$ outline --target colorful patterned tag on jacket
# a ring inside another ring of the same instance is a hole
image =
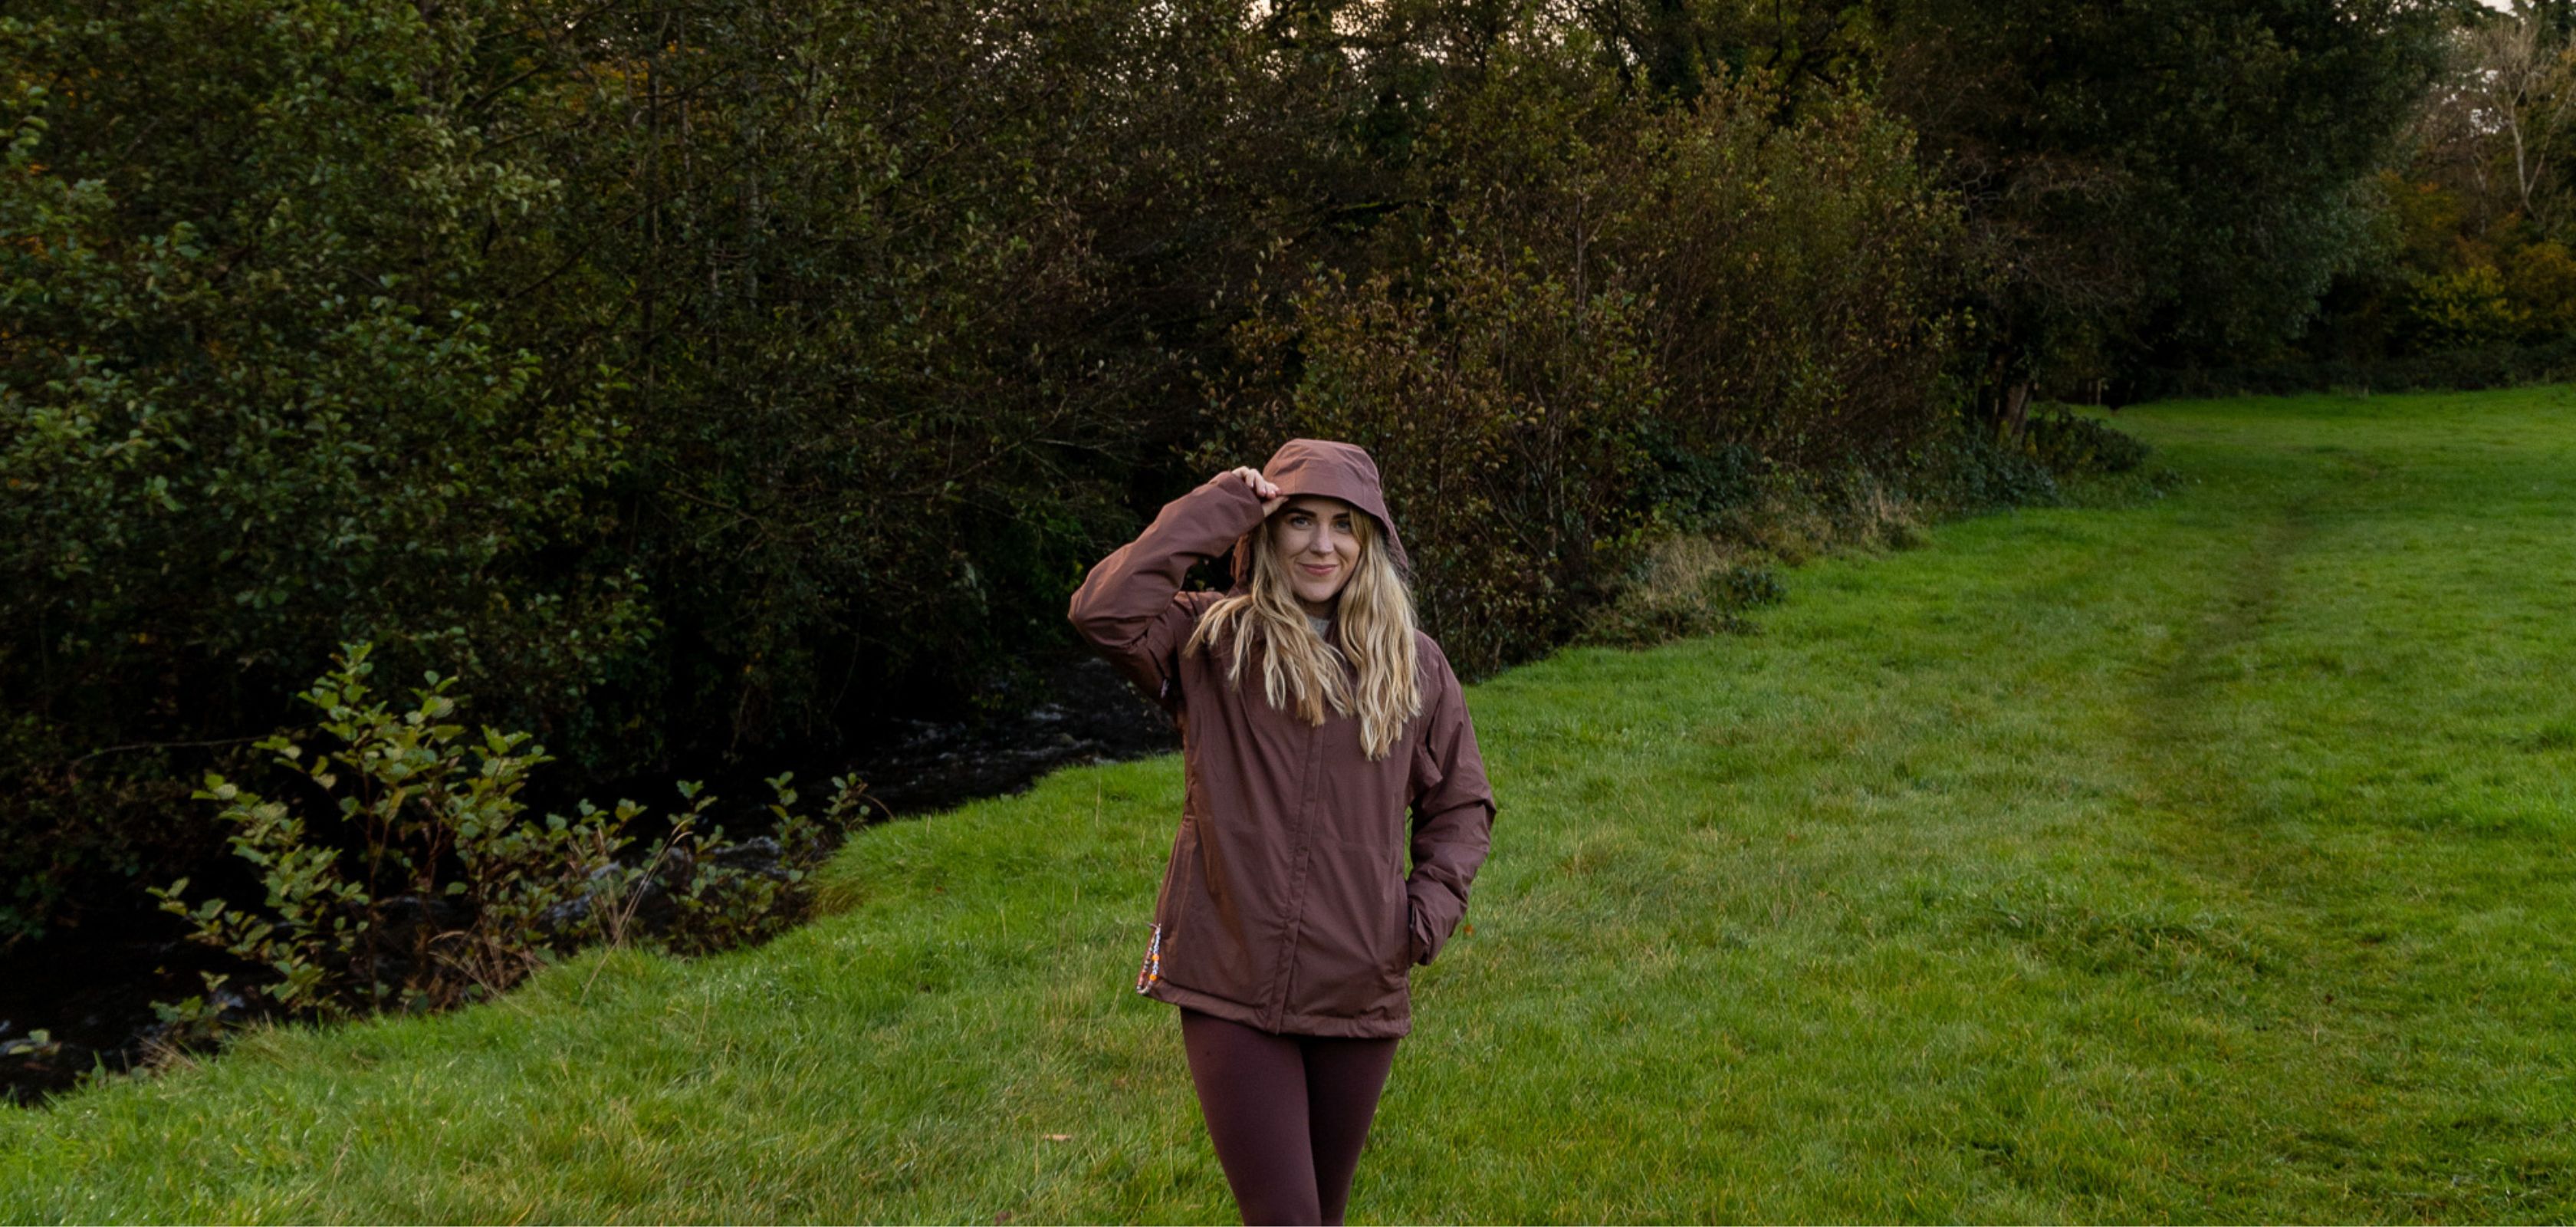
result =
[[[1148,948],[1137,978],[1135,990],[1139,995],[1145,993],[1151,984],[1159,980],[1161,927],[1158,923],[1153,926]]]

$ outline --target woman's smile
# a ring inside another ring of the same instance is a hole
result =
[[[1282,498],[1269,534],[1276,561],[1285,567],[1285,576],[1296,598],[1310,616],[1328,616],[1344,584],[1349,580],[1362,550],[1356,527],[1357,512],[1348,502],[1327,496],[1309,495]]]

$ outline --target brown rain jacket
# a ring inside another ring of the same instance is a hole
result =
[[[1238,592],[1248,584],[1249,533],[1265,518],[1262,503],[1238,476],[1220,476],[1167,505],[1141,536],[1094,567],[1071,601],[1071,622],[1123,673],[1175,716],[1183,732],[1186,786],[1182,818],[1162,884],[1138,992],[1272,1032],[1345,1037],[1395,1037],[1410,1031],[1409,967],[1430,962],[1462,919],[1473,877],[1487,855],[1494,804],[1458,681],[1435,641],[1417,631],[1423,707],[1384,761],[1364,757],[1356,716],[1329,712],[1320,728],[1268,703],[1257,675],[1258,650],[1247,660],[1243,687],[1230,686],[1216,646],[1184,658],[1179,650],[1218,593],[1180,590],[1191,566],[1234,549]],[[1263,472],[1288,497],[1310,494],[1341,498],[1375,518],[1400,569],[1408,565],[1367,452],[1346,444],[1295,439],[1280,449]]]

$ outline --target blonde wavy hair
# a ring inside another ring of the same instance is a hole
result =
[[[1228,681],[1238,689],[1253,640],[1261,641],[1263,690],[1273,708],[1292,709],[1312,726],[1323,725],[1327,711],[1359,717],[1361,744],[1369,760],[1385,759],[1422,706],[1414,606],[1405,582],[1393,565],[1374,518],[1353,508],[1353,531],[1360,548],[1353,572],[1339,594],[1334,642],[1328,643],[1313,630],[1275,548],[1271,516],[1251,533],[1252,578],[1246,593],[1220,599],[1201,616],[1183,650],[1185,654],[1218,649],[1220,642],[1231,643]],[[1341,666],[1346,659],[1356,667],[1356,687]]]

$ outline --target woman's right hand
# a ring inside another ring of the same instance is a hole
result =
[[[1229,477],[1240,478],[1263,504],[1265,515],[1274,513],[1287,502],[1278,487],[1266,479],[1258,469],[1243,465],[1219,475],[1220,478]]]

